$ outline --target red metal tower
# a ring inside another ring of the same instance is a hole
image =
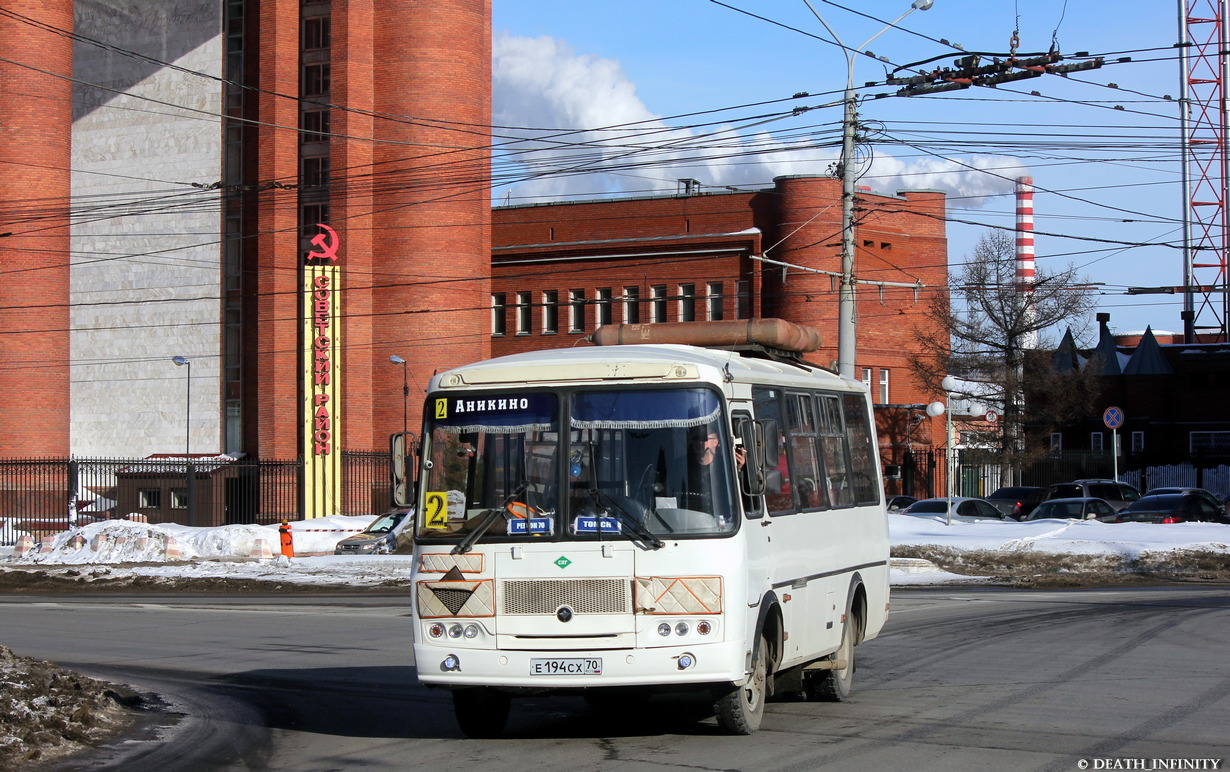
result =
[[[1227,250],[1230,245],[1230,166],[1227,155],[1228,122],[1227,117],[1227,41],[1227,0],[1179,0],[1182,79],[1180,107],[1183,137],[1184,227],[1184,341],[1227,341],[1227,323],[1230,299],[1227,284]]]

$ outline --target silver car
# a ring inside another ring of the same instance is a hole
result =
[[[399,538],[405,527],[414,519],[410,516],[412,509],[398,508],[387,511],[379,516],[360,533],[339,540],[335,547],[335,555],[393,554],[398,551]]]

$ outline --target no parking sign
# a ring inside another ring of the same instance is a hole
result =
[[[1112,406],[1105,409],[1103,416],[1103,421],[1106,427],[1112,429],[1116,429],[1120,427],[1124,421],[1125,417],[1122,410],[1118,407]]]

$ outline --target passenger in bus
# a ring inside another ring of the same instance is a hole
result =
[[[716,423],[691,429],[688,434],[687,474],[684,483],[686,487],[680,494],[681,504],[684,508],[714,513],[713,493],[715,486],[722,486],[728,474],[727,468],[722,462],[715,465],[714,461],[721,458],[721,436]],[[746,460],[745,450],[740,445],[734,449],[733,457],[738,468],[742,468]]]

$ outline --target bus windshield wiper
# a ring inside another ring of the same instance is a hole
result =
[[[656,550],[665,546],[665,542],[659,539],[613,498],[609,495],[595,487],[590,489],[589,494],[600,504],[606,507],[627,530],[624,535],[633,540],[638,539]],[[597,519],[599,526],[598,534],[602,536],[601,523],[601,515]],[[620,534],[625,532],[621,529],[616,529]]]
[[[498,507],[491,508],[479,516],[479,521],[471,531],[452,549],[451,554],[463,554],[469,551],[472,547],[503,514],[509,505],[519,498],[529,488],[529,480],[524,480],[509,493]]]

